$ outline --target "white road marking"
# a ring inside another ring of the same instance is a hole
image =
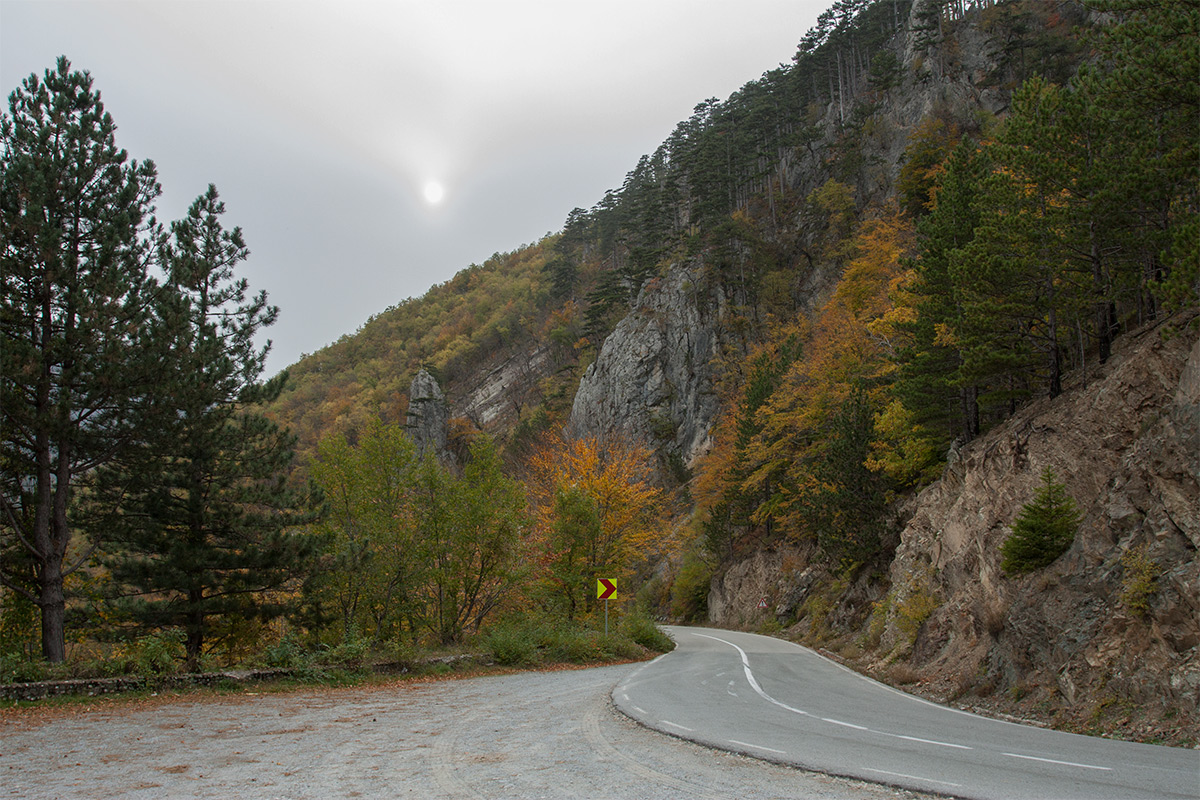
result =
[[[862,731],[875,732],[866,727],[837,720],[829,718],[820,718],[825,722]]]
[[[761,688],[751,670],[747,654],[744,649],[732,642],[718,637],[693,632],[693,635],[717,641],[733,647],[740,655],[746,679],[753,690],[765,700],[788,711],[803,716],[812,716],[809,712],[789,705],[780,701],[769,695]],[[825,722],[869,733],[939,746],[965,750],[973,750],[974,748],[958,744],[925,739],[876,730],[871,728],[829,718],[820,718]],[[732,689],[728,689],[729,694],[734,694]]]
[[[951,748],[966,750],[973,750],[974,748],[968,746],[934,740],[930,740],[906,735],[893,734],[889,734],[905,740]]]
[[[727,740],[732,744],[767,752],[770,752],[782,755],[786,755],[785,751],[775,749],[753,744],[736,740]]]
[[[694,729],[681,725],[672,722],[667,720],[660,720],[660,724],[661,724],[677,729],[688,732],[693,732]]]
[[[637,706],[632,706],[633,709],[640,714],[645,715],[648,713],[643,709]]]
[[[1113,768],[1065,761],[1012,753],[1002,753],[1003,755],[1015,758],[1035,761],[1059,765],[1070,766],[1087,769],[1103,771],[1113,771]]]
[[[887,775],[925,782],[935,784],[953,787],[960,787],[962,784],[934,780],[925,777],[868,768],[864,768],[865,771],[883,775]]]
[[[752,689],[761,697],[771,703],[791,712],[804,716],[811,716],[808,712],[788,705],[777,700],[766,693],[758,684],[751,670],[746,652],[736,644],[721,638],[697,633],[693,635],[714,640],[731,646],[739,653],[743,664],[744,673]]]

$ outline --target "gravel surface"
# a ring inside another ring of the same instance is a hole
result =
[[[609,692],[635,665],[552,672],[535,672],[444,681],[411,681],[349,689],[300,690],[274,694],[192,696],[8,711],[0,719],[0,798],[339,798],[362,797],[482,798],[695,798],[868,800],[923,797],[914,793],[801,771],[712,750],[642,728],[610,708]]]

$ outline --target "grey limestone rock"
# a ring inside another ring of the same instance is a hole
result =
[[[687,466],[711,447],[710,429],[718,409],[712,362],[719,349],[718,327],[720,300],[698,290],[698,278],[687,265],[672,265],[664,277],[650,281],[641,291],[635,308],[604,341],[596,361],[588,368],[577,391],[566,431],[571,436],[621,437],[678,458]]]
[[[441,388],[436,379],[426,370],[422,369],[415,376],[410,386],[406,428],[417,446],[419,455],[423,456],[427,453],[432,453],[440,460],[449,459],[447,427],[449,416],[449,408]]]

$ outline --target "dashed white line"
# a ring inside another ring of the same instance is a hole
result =
[[[952,787],[961,787],[961,784],[936,780],[925,777],[875,769],[863,768],[867,772],[904,778],[934,784]]]
[[[693,733],[694,729],[666,720],[660,720],[660,724],[673,728],[684,731]]]
[[[1078,763],[1012,753],[1002,753],[1002,755],[1015,758],[1035,761],[1066,766],[1070,766],[1087,769],[1103,771],[1113,771],[1113,769],[1108,767]]]
[[[853,729],[862,731],[875,732],[866,727],[829,718],[820,718],[825,722]]]
[[[739,653],[743,666],[743,670],[748,683],[759,696],[771,703],[784,709],[802,716],[812,716],[809,712],[789,705],[780,701],[769,695],[761,688],[751,670],[747,653],[742,648],[730,641],[713,636],[698,633],[694,635],[724,643],[732,647]],[[876,730],[872,728],[829,718],[819,718],[824,722],[869,733],[926,744],[962,750],[974,750],[970,746],[921,738]],[[731,687],[727,692],[734,694]]]
[[[632,706],[633,710],[634,710],[640,714],[645,715],[648,713],[643,709],[637,706]]]
[[[782,755],[786,755],[787,752],[737,740],[727,740],[732,744],[753,749]]]
[[[916,742],[951,748],[966,750],[973,750],[974,748],[968,746],[934,740],[930,740],[906,735],[890,734],[898,738]]]

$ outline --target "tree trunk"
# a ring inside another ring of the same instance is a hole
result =
[[[978,400],[978,389],[975,385],[960,389],[960,401],[963,427],[962,434],[965,441],[970,441],[977,437],[980,431],[980,422]]]
[[[1048,359],[1048,392],[1050,398],[1058,397],[1062,392],[1062,370],[1061,347],[1060,349],[1056,309],[1052,307],[1049,312],[1048,318],[1049,328]]]
[[[41,587],[39,604],[41,612],[42,654],[49,663],[62,663],[65,659],[65,635],[64,631],[65,597],[63,588],[62,557],[52,553],[42,560],[40,579]]]
[[[1112,321],[1110,317],[1111,303],[1106,299],[1107,294],[1104,277],[1103,264],[1096,229],[1095,220],[1089,222],[1090,246],[1090,259],[1092,267],[1093,289],[1095,294],[1094,321],[1097,337],[1100,363],[1104,364],[1111,355],[1112,335]]]
[[[203,600],[203,590],[193,588],[188,591],[188,600],[190,608],[187,615],[186,629],[186,650],[187,670],[192,673],[199,670],[205,631],[204,632],[205,619],[202,606]]]

